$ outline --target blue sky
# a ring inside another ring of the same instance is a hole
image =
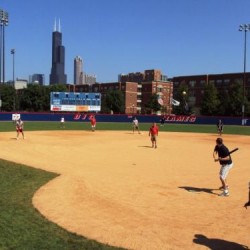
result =
[[[60,18],[63,37],[63,44],[66,50],[66,60],[65,71],[68,77],[68,82],[73,83],[73,61],[76,56],[82,56],[84,63],[83,70],[89,74],[96,74],[98,82],[115,82],[119,73],[142,72],[147,69],[159,69],[169,77],[187,75],[227,73],[243,71],[244,33],[238,31],[239,25],[243,23],[250,23],[250,0],[70,0],[53,0],[49,1],[35,0],[1,0],[0,8],[9,13],[9,25],[5,30],[6,80],[12,80],[12,56],[10,51],[13,47],[16,51],[15,58],[15,76],[19,78],[28,79],[29,75],[36,73],[45,74],[45,79],[48,84],[51,65],[52,34],[55,20]],[[247,42],[249,48],[247,52],[247,72],[250,67],[250,31]]]

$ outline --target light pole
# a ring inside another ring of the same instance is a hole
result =
[[[249,31],[250,29],[250,24],[241,24],[239,27],[239,31],[244,31],[244,66],[243,83],[243,89],[242,106],[242,124],[244,127],[245,123],[245,118],[244,120],[245,114],[245,93],[246,77],[246,52],[247,48],[246,44],[247,36],[247,31]]]
[[[11,53],[13,56],[13,86],[15,89],[15,49],[11,49]],[[13,102],[13,110],[16,110],[16,100],[14,95]]]
[[[13,87],[15,84],[15,49],[11,49],[11,53],[13,56]]]
[[[5,83],[5,26],[7,26],[9,21],[8,20],[8,13],[2,10],[0,10],[0,39],[1,37],[0,44],[0,79],[0,83],[3,78],[3,81],[1,82]]]
[[[183,111],[185,115],[187,112],[187,108],[186,95],[187,94],[185,90],[182,91],[183,103],[184,101],[183,106]]]

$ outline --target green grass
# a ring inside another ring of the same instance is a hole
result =
[[[4,160],[0,160],[0,249],[17,249],[22,250],[32,249],[37,250],[41,249],[52,250],[58,249],[62,250],[79,249],[97,250],[98,249],[109,250],[122,249],[105,245],[68,232],[55,224],[50,222],[39,213],[32,205],[32,198],[36,190],[50,180],[58,176],[55,174],[21,165],[12,163]]]
[[[207,125],[185,124],[173,124],[167,123],[163,126],[159,126],[161,131],[174,132],[182,132],[203,133],[216,133],[216,125]],[[61,130],[59,122],[31,122],[25,121],[25,131],[33,131],[54,130]],[[97,130],[132,130],[132,123],[97,123]],[[224,134],[250,135],[250,126],[242,126],[226,125],[224,128]],[[64,130],[90,130],[90,122],[66,122]],[[0,132],[9,131],[14,131],[15,129],[13,122],[0,122]],[[144,131],[148,131],[152,123],[140,123],[140,130]]]

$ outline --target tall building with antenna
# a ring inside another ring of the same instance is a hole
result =
[[[57,25],[56,21],[55,19],[54,30],[52,34],[52,64],[50,78],[50,84],[66,84],[67,82],[67,77],[65,73],[65,49],[63,45],[62,44],[62,36],[60,24],[60,19],[58,23],[58,28]]]

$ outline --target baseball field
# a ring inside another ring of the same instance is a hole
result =
[[[0,136],[1,158],[59,174],[56,178],[40,188],[33,196],[33,204],[39,212],[51,221],[71,232],[114,246],[122,247],[126,249],[150,250],[169,249],[173,250],[192,249],[248,249],[250,245],[250,209],[246,210],[243,206],[248,199],[248,183],[250,179],[249,153],[250,151],[249,136],[239,135],[222,135],[225,144],[229,149],[240,148],[232,155],[234,166],[229,173],[228,180],[230,193],[229,197],[220,197],[219,164],[213,160],[212,154],[218,134],[213,133],[197,133],[163,132],[159,133],[157,149],[152,148],[148,132],[144,131],[140,134],[129,131],[80,131],[59,130],[55,131],[29,131],[25,132],[26,139],[15,140],[16,132],[2,132]]]

